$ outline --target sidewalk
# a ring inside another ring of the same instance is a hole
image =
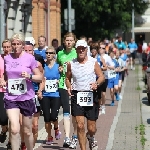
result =
[[[136,90],[138,79],[137,72],[135,71],[129,71],[129,75],[126,79],[124,84],[123,87],[122,93],[126,93],[123,95],[123,99],[119,101],[120,102],[115,101],[115,106],[113,107],[108,105],[112,102],[111,101],[109,91],[107,88],[106,107],[106,114],[104,115],[100,115],[99,119],[97,121],[97,132],[95,136],[95,137],[98,142],[98,146],[99,146],[98,150],[143,150],[141,144],[140,139],[142,138],[141,137],[138,130],[136,133],[136,127],[140,126],[140,125],[142,121],[140,104],[141,104],[139,96],[140,96],[140,94],[138,90]],[[54,144],[50,146],[44,144],[46,139],[47,135],[44,128],[44,124],[43,117],[40,117],[40,125],[38,141],[37,141],[35,149],[38,150],[55,150],[53,149],[60,150],[67,150],[67,148],[62,148],[64,137],[64,131],[62,109],[59,115],[59,123],[60,129],[62,133],[61,139],[57,141],[54,138]],[[7,141],[3,144],[0,144],[0,150],[5,150],[4,146]],[[69,135],[72,135],[73,129],[71,123],[71,134]],[[76,150],[80,150],[79,145]],[[150,146],[148,148],[144,150],[150,150]],[[87,145],[87,150],[89,150],[88,146],[88,142]],[[150,119],[147,117],[146,122],[147,124],[147,119]],[[148,115],[150,116],[150,110]],[[149,131],[150,133],[150,128]],[[54,136],[54,131],[53,134]]]
[[[110,102],[111,102],[110,97],[109,90],[107,90],[106,110],[106,114],[104,115],[100,115],[99,119],[97,121],[97,132],[95,136],[98,142],[98,146],[99,146],[98,150],[142,150],[142,148],[140,140],[140,135],[138,131],[136,134],[135,128],[141,124],[141,112],[140,107],[139,92],[140,91],[136,90],[137,85],[138,77],[136,74],[136,71],[129,71],[129,75],[126,80],[124,84],[124,90],[121,92],[125,93],[122,100],[118,102],[116,100],[115,102],[115,106],[113,107],[109,106]],[[43,150],[50,149],[48,150],[57,149],[64,150],[68,148],[62,148],[64,135],[63,128],[63,121],[60,121],[60,129],[62,132],[62,137],[59,141],[55,141],[54,145],[50,146],[44,145],[46,144],[40,144],[42,145],[36,149],[38,150]],[[88,146],[88,142],[87,145],[87,150],[89,150]],[[80,150],[79,145],[77,149],[78,150]],[[71,132],[74,129],[72,128],[71,128]],[[72,136],[72,132],[71,133]]]

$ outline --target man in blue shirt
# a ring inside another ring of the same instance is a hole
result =
[[[122,42],[122,38],[123,37],[119,36],[117,41],[114,43],[117,47],[119,49],[121,49],[125,50],[126,48],[126,46],[124,42]]]
[[[130,51],[130,57],[131,71],[132,69],[135,70],[134,64],[135,66],[135,60],[134,62],[136,53],[137,48],[138,48],[136,43],[135,43],[134,39],[131,38],[131,43],[128,44],[128,47]]]
[[[46,56],[45,52],[47,47],[46,44],[46,37],[44,36],[40,36],[38,39],[38,43],[39,47],[34,49],[34,53],[38,54],[42,56],[44,60],[46,60]]]

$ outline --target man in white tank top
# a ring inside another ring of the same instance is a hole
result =
[[[79,141],[81,150],[87,150],[86,147],[86,136],[89,142],[89,148],[92,150],[98,150],[98,147],[94,138],[94,136],[96,132],[96,120],[98,119],[99,111],[99,105],[97,93],[97,87],[101,85],[104,81],[104,77],[103,72],[102,72],[96,59],[91,57],[92,56],[87,56],[87,42],[84,40],[78,40],[75,47],[76,47],[77,57],[77,58],[68,63],[67,67],[66,80],[66,84],[68,91],[68,92],[71,96],[71,114],[76,118],[77,126],[78,139]],[[87,119],[87,127],[88,131],[86,135],[85,132],[84,117],[88,118]],[[73,78],[73,85],[71,85],[71,78]],[[98,77],[97,82],[96,80],[96,76]]]

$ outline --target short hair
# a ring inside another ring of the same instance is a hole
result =
[[[11,43],[10,39],[6,39],[2,41],[2,46],[3,48],[3,44],[8,42],[8,43],[12,44]]]
[[[77,39],[75,34],[71,32],[67,32],[64,36],[64,40],[66,40],[66,37],[73,37],[76,43]]]
[[[57,39],[53,39],[51,43],[56,42],[58,43],[58,40]]]
[[[44,35],[40,35],[38,38],[39,41],[40,38],[44,38],[46,42],[46,37]]]
[[[56,52],[53,46],[48,46],[46,49],[46,51],[50,49],[54,50],[55,54]]]
[[[90,46],[90,50],[95,49],[98,51],[99,50],[99,46],[95,43],[94,43]]]
[[[87,42],[87,37],[83,35],[81,37],[80,35],[80,40],[84,38]]]
[[[18,40],[24,43],[25,42],[25,38],[23,34],[21,33],[17,33],[13,34],[10,40],[11,40],[11,42],[15,40]]]

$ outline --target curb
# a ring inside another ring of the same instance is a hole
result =
[[[145,85],[143,81],[142,82],[143,78],[142,67],[140,64],[138,67],[138,73],[139,85],[142,90],[141,90],[139,94],[140,96],[141,108],[142,122],[144,126],[145,124],[145,133],[144,137],[145,137],[147,141],[146,141],[144,146],[144,150],[150,150],[150,108],[147,97],[147,93],[144,93],[144,89],[143,91]]]

